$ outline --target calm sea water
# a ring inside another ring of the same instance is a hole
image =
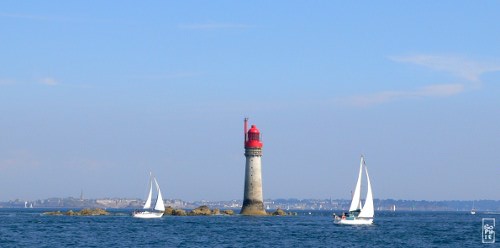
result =
[[[166,216],[160,219],[145,220],[132,218],[129,211],[115,210],[111,216],[84,217],[72,216],[45,216],[40,213],[47,210],[28,209],[0,209],[0,247],[498,247],[500,244],[481,244],[481,218],[486,217],[500,217],[500,215],[484,214],[471,215],[464,212],[376,212],[375,224],[371,226],[339,226],[332,223],[331,211],[299,212],[299,216],[272,217],[256,217],[236,216],[186,217]]]

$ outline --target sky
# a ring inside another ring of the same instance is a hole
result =
[[[261,130],[264,144],[262,162],[264,198],[292,198],[349,199],[356,180],[360,155],[365,155],[375,198],[419,200],[500,200],[500,163],[497,157],[500,147],[500,1],[182,1],[1,1],[0,14],[0,201],[19,199],[32,200],[54,197],[79,197],[82,191],[86,198],[118,197],[146,198],[149,171],[157,176],[164,198],[191,200],[227,200],[243,198],[245,161],[243,145],[243,119],[247,117]]]

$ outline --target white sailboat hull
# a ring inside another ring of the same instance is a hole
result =
[[[141,212],[134,212],[132,215],[133,217],[138,218],[150,219],[151,218],[161,218],[163,216],[164,212],[155,212],[143,211]]]
[[[373,219],[371,218],[364,218],[346,219],[342,219],[337,217],[334,221],[335,224],[352,225],[369,225],[373,224]]]

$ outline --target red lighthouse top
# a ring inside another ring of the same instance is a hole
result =
[[[260,132],[255,125],[252,125],[250,129],[247,132],[247,123],[248,119],[246,117],[245,119],[245,123],[244,127],[245,131],[245,143],[244,141],[245,148],[262,148],[263,144],[260,140]]]

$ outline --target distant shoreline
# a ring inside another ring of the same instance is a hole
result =
[[[473,203],[477,211],[487,211],[496,212],[500,211],[500,200],[451,200],[437,201],[415,200],[375,199],[374,204],[376,211],[389,211],[395,209],[398,211],[470,211]],[[65,198],[51,198],[32,201],[18,199],[5,202],[0,202],[0,208],[47,208],[51,209],[88,208],[125,209],[142,209],[143,200],[139,199],[121,198],[85,199],[67,197]],[[343,199],[265,199],[264,204],[267,211],[272,211],[279,208],[285,210],[346,210],[349,206],[351,200]],[[186,201],[178,199],[165,199],[165,205],[175,208],[192,209],[205,205],[211,208],[228,209],[232,209],[236,210],[241,209],[242,200],[212,201]]]

